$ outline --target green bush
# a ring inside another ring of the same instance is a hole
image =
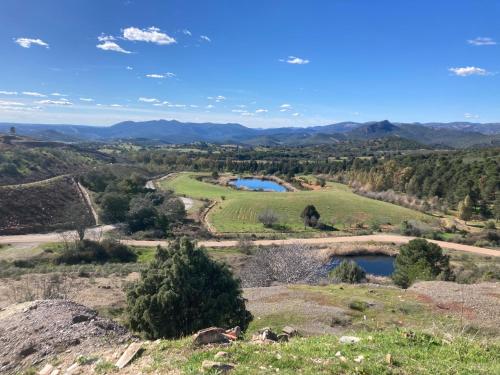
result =
[[[132,329],[142,332],[150,339],[162,338],[176,338],[187,335],[207,327],[216,326],[229,328],[238,325],[244,331],[253,317],[245,308],[245,303],[239,281],[235,279],[227,267],[210,259],[205,251],[194,247],[194,243],[186,239],[172,243],[168,248],[158,248],[155,258],[143,272],[140,280],[127,291],[127,307],[130,325]]]
[[[331,271],[329,275],[330,279],[335,282],[358,283],[366,277],[366,273],[356,262],[347,260],[343,260],[340,264]]]
[[[362,312],[366,310],[369,306],[369,305],[367,302],[356,300],[349,302],[349,308],[355,310]]]
[[[54,261],[57,264],[66,264],[71,265],[87,263],[123,262],[121,263],[134,262],[137,260],[137,255],[128,247],[118,242],[110,240],[105,240],[101,242],[87,240],[83,240],[69,246],[70,247],[62,252]]]
[[[393,281],[399,286],[407,289],[411,284],[417,280],[433,280],[437,279],[444,280],[453,280],[453,274],[450,267],[449,256],[443,255],[441,247],[435,244],[422,239],[416,239],[411,241],[407,244],[400,247],[400,251],[395,260],[395,270],[392,276]]]

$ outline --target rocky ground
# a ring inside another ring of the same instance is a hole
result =
[[[98,316],[96,311],[73,302],[64,300],[42,300],[13,305],[0,311],[0,373],[14,373],[19,369],[36,365],[45,359],[61,353],[69,352],[82,354],[95,352],[102,348],[108,349],[112,347],[121,345],[132,338],[125,328],[110,320]]]

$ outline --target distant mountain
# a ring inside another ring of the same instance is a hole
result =
[[[0,123],[0,132],[8,132],[11,126],[15,126],[18,133],[46,140],[54,140],[66,142],[81,141],[104,141],[140,139],[173,144],[183,144],[197,142],[222,143],[235,143],[253,145],[313,145],[330,144],[350,140],[365,140],[389,138],[399,138],[417,142],[424,145],[461,148],[466,147],[500,145],[500,129],[494,124],[451,123],[447,124],[440,123],[418,124],[393,123],[388,121],[362,123],[348,122],[303,128],[295,127],[260,129],[249,128],[237,123],[218,124],[214,123],[183,123],[178,121],[157,120],[141,122],[126,121],[107,127],[71,125],[22,124]],[[479,129],[488,133],[480,133]]]

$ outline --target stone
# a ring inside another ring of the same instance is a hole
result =
[[[339,351],[338,350],[335,354],[336,357],[338,357],[342,356],[341,352]]]
[[[66,375],[70,375],[75,374],[79,371],[80,367],[78,363],[74,363],[69,367],[68,367],[64,373]]]
[[[386,353],[385,359],[386,363],[390,365],[392,364],[392,356],[389,352],[387,355]]]
[[[196,333],[193,338],[193,344],[198,346],[210,344],[228,343],[230,341],[225,335],[225,330],[221,328],[211,327],[206,329],[201,330]]]
[[[38,373],[38,375],[49,375],[53,372],[54,368],[55,367],[50,364],[46,364]]]
[[[52,375],[59,375],[60,373],[60,369],[55,369],[49,374]]]
[[[345,344],[354,344],[360,341],[361,340],[359,337],[349,336],[342,336],[339,340],[340,343]]]
[[[91,317],[86,315],[80,315],[82,314],[73,316],[72,321],[75,324],[88,321],[92,318]]]
[[[26,357],[36,352],[36,348],[34,343],[32,342],[27,342],[26,344],[21,347],[21,349],[18,354],[21,357]]]
[[[217,362],[208,360],[204,360],[202,363],[202,367],[201,369],[202,371],[209,370],[214,370],[220,373],[226,373],[230,371],[235,368],[235,365],[233,364]]]
[[[265,328],[259,331],[261,340],[265,340],[278,341],[278,336],[268,327]]]
[[[287,342],[289,341],[289,337],[291,337],[287,334],[280,334],[277,336],[278,342]]]
[[[298,335],[298,330],[293,327],[289,326],[285,326],[282,330],[283,333],[288,335],[289,337],[293,337]]]
[[[214,355],[214,359],[218,359],[228,357],[228,353],[223,351],[220,351]]]
[[[358,355],[355,359],[354,357],[354,361],[357,363],[361,363],[364,359],[364,356],[363,355]]]
[[[118,360],[115,365],[118,369],[122,369],[123,368],[132,361],[137,354],[141,349],[142,347],[142,343],[139,343],[135,342],[131,344],[130,344]]]

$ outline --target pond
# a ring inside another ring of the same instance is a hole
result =
[[[396,258],[386,255],[363,255],[361,256],[337,256],[333,258],[327,265],[327,269],[330,270],[334,269],[342,260],[350,260],[355,262],[369,274],[380,276],[390,276],[394,271],[394,259]]]
[[[276,182],[270,180],[266,180],[254,178],[238,178],[238,179],[231,181],[230,184],[235,186],[236,188],[257,191],[263,191],[282,192],[286,192],[287,190],[285,187]]]

